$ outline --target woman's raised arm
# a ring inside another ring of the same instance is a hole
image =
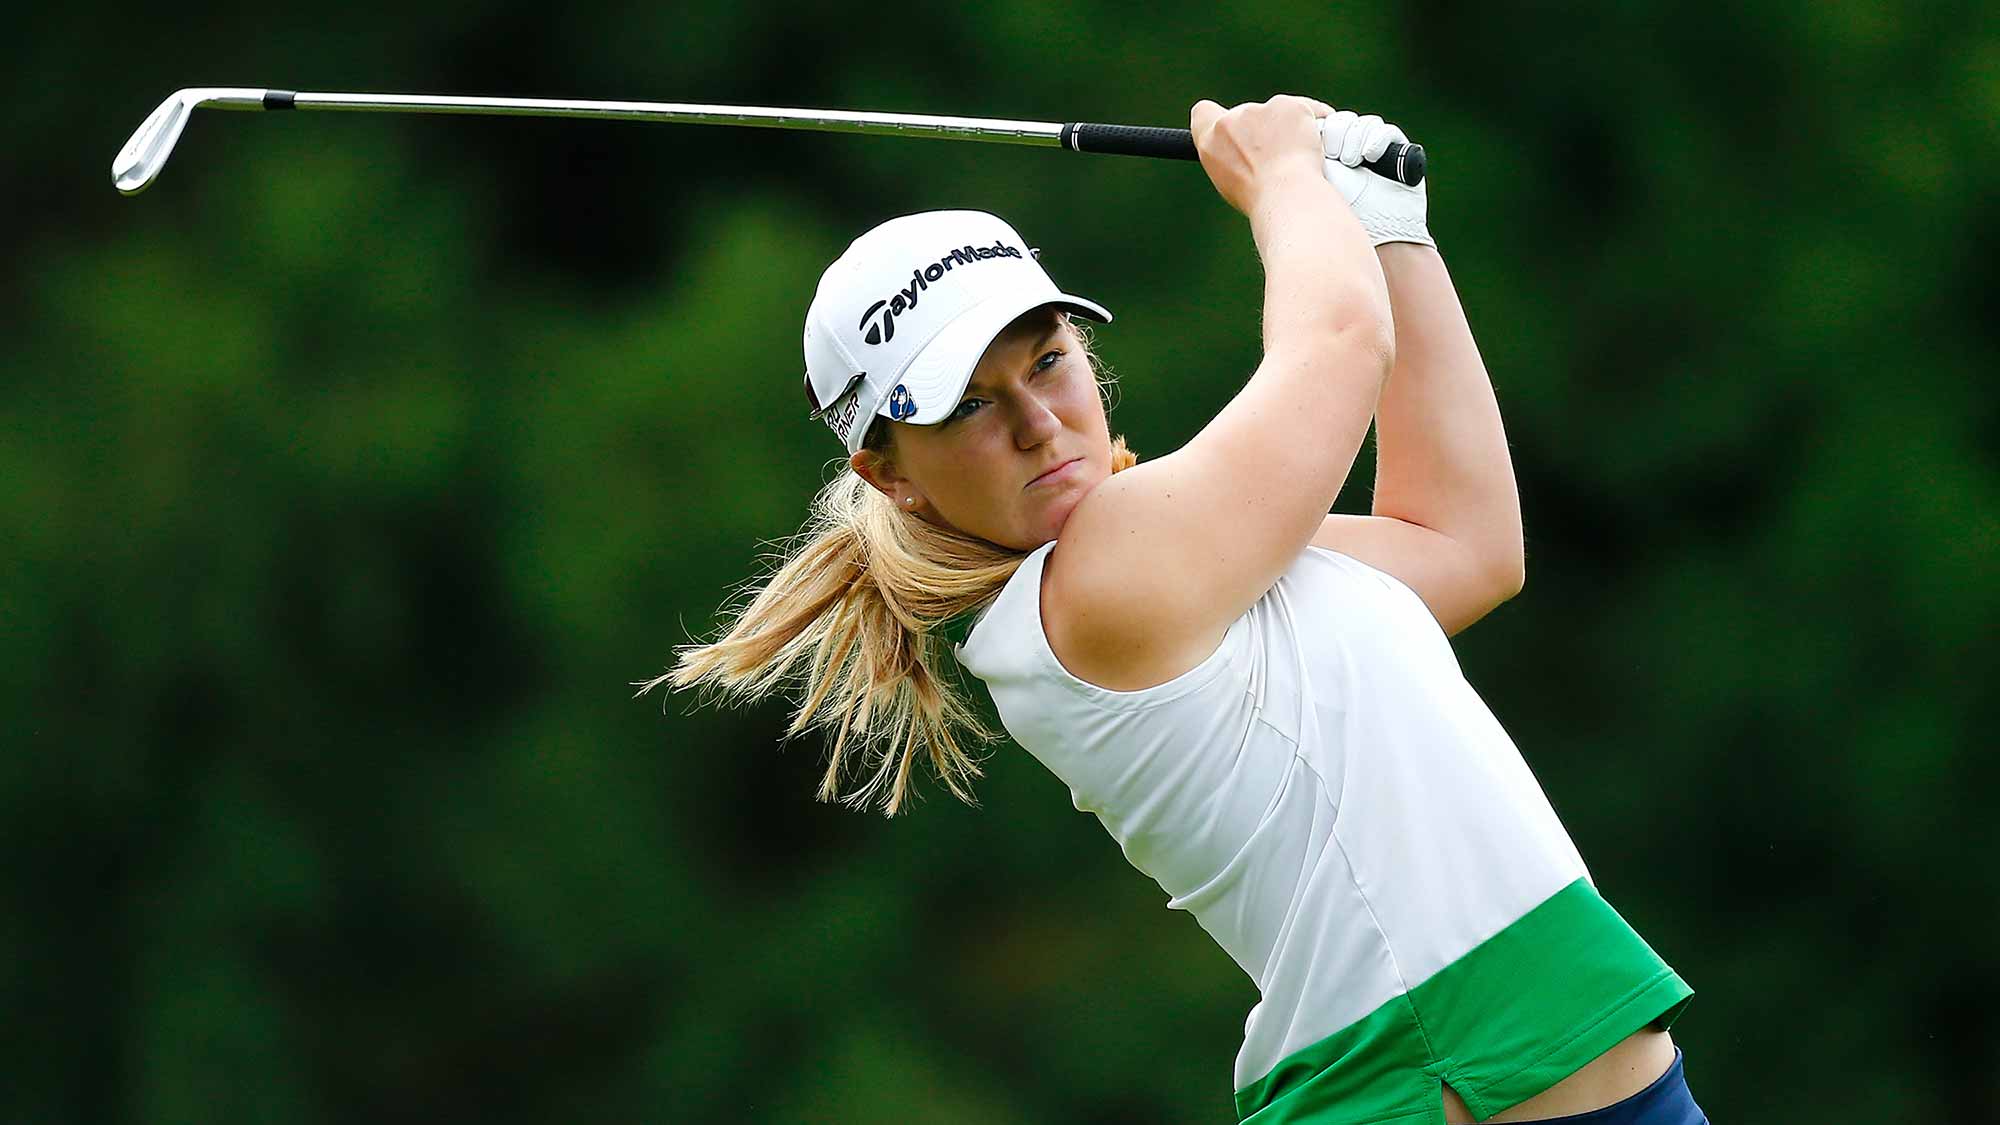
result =
[[[1209,101],[1196,104],[1190,120],[1204,167],[1221,195],[1247,217],[1266,273],[1263,360],[1243,390],[1192,440],[1178,451],[1115,475],[1094,489],[1069,518],[1045,575],[1042,616],[1052,647],[1072,673],[1105,687],[1130,691],[1165,681],[1205,659],[1231,625],[1289,568],[1317,531],[1353,464],[1394,354],[1387,285],[1369,240],[1339,192],[1324,177],[1317,102],[1284,96],[1227,110]]]
[[[1382,394],[1377,418],[1378,472],[1371,517],[1329,516],[1314,543],[1361,559],[1402,579],[1421,596],[1447,632],[1459,631],[1517,592],[1524,581],[1523,538],[1515,479],[1495,396],[1446,269],[1428,234],[1426,190],[1383,179],[1358,168],[1404,135],[1377,117],[1337,111],[1326,124],[1329,177],[1339,183],[1379,252],[1393,307],[1397,339],[1397,362]]]
[[[1410,243],[1388,243],[1379,248],[1396,318],[1398,349],[1394,370],[1381,396],[1377,417],[1377,476],[1371,517],[1329,516],[1315,543],[1350,555],[1397,576],[1421,596],[1448,634],[1462,629],[1519,591],[1525,575],[1521,510],[1508,447],[1495,395],[1445,267],[1434,247]]]

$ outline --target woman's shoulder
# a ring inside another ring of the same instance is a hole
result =
[[[1201,664],[1219,647],[1232,622],[1191,621],[1166,599],[1103,598],[1100,593],[1131,581],[1124,561],[1075,543],[1066,548],[1059,539],[1044,559],[1039,578],[1041,623],[1051,651],[1071,676],[1110,691],[1140,691],[1169,682]]]
[[[1043,623],[1052,648],[1071,671],[1087,681],[1118,690],[1144,690],[1195,667],[1295,563],[1311,531],[1289,506],[1245,484],[1242,471],[1224,456],[1229,447],[1199,438],[1181,449],[1111,476],[1091,490],[1068,515],[1043,575]]]
[[[1073,646],[1052,642],[1050,625],[1070,619],[1064,606],[1051,604],[1047,595],[1049,566],[1062,553],[1054,541],[1029,553],[1004,587],[977,613],[962,637],[954,637],[958,659],[966,669],[989,686],[1011,732],[1023,716],[1009,709],[1026,706],[1040,714],[1061,704],[1044,692],[1055,690],[1058,698],[1077,698],[1094,708],[1143,709],[1167,703],[1203,689],[1230,668],[1243,669],[1241,642],[1251,637],[1247,615],[1230,624],[1203,650],[1183,663],[1160,666],[1146,678],[1112,676],[1078,658]],[[1142,648],[1135,639],[1127,637],[1128,644]]]
[[[1038,586],[1041,631],[1057,661],[1075,678],[1111,691],[1138,692],[1173,680],[1202,664],[1221,647],[1230,629],[1251,609],[1224,620],[1216,614],[1187,614],[1185,604],[1171,597],[1148,599],[1128,596],[1137,584],[1107,552],[1095,552],[1066,538],[1043,550],[1038,574],[1019,576]],[[1334,628],[1351,641],[1379,635],[1384,642],[1407,644],[1418,638],[1443,640],[1423,602],[1397,577],[1341,552],[1310,546],[1303,549],[1280,582],[1287,583],[1289,612],[1305,613],[1321,628]],[[1022,589],[1018,613],[1028,612],[1027,590]]]

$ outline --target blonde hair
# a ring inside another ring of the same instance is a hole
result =
[[[642,694],[664,683],[676,690],[701,686],[749,703],[782,687],[794,687],[801,698],[784,738],[815,728],[832,732],[832,747],[817,797],[895,815],[909,802],[913,764],[921,755],[952,795],[975,804],[968,783],[982,775],[974,749],[995,739],[949,666],[956,663],[942,627],[984,605],[1004,587],[1027,554],[931,524],[902,510],[848,467],[817,494],[803,530],[779,545],[772,573],[743,587],[735,610],[725,609],[722,635],[712,643],[680,646],[673,669],[639,687]],[[1086,325],[1071,323],[1109,405],[1114,378],[1095,356]],[[1112,441],[1113,473],[1137,462],[1120,436]],[[890,431],[877,420],[865,446],[881,452],[890,445]],[[865,775],[859,787],[842,794],[843,779],[852,771]]]

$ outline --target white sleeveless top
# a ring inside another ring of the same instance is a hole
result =
[[[1649,1021],[1677,1014],[1691,991],[1597,895],[1582,861],[1512,741],[1463,677],[1444,633],[1419,597],[1393,577],[1334,551],[1309,547],[1199,665],[1166,683],[1133,693],[1106,690],[1072,676],[1054,656],[1042,627],[1039,586],[1053,543],[1032,552],[957,649],[960,661],[988,686],[1007,731],[1070,788],[1076,808],[1096,815],[1132,864],[1167,891],[1170,908],[1188,910],[1259,987],[1234,1073],[1240,1116],[1260,1122],[1370,1121],[1436,1106],[1442,1078],[1483,1118],[1546,1088]]]

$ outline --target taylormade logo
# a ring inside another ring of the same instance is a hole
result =
[[[929,283],[939,280],[954,266],[1003,257],[1021,259],[1024,251],[997,241],[992,246],[955,248],[936,261],[913,270],[910,286],[870,305],[860,319],[859,326],[866,344],[877,345],[892,340],[895,330],[895,318],[917,306],[921,292],[927,289]]]

